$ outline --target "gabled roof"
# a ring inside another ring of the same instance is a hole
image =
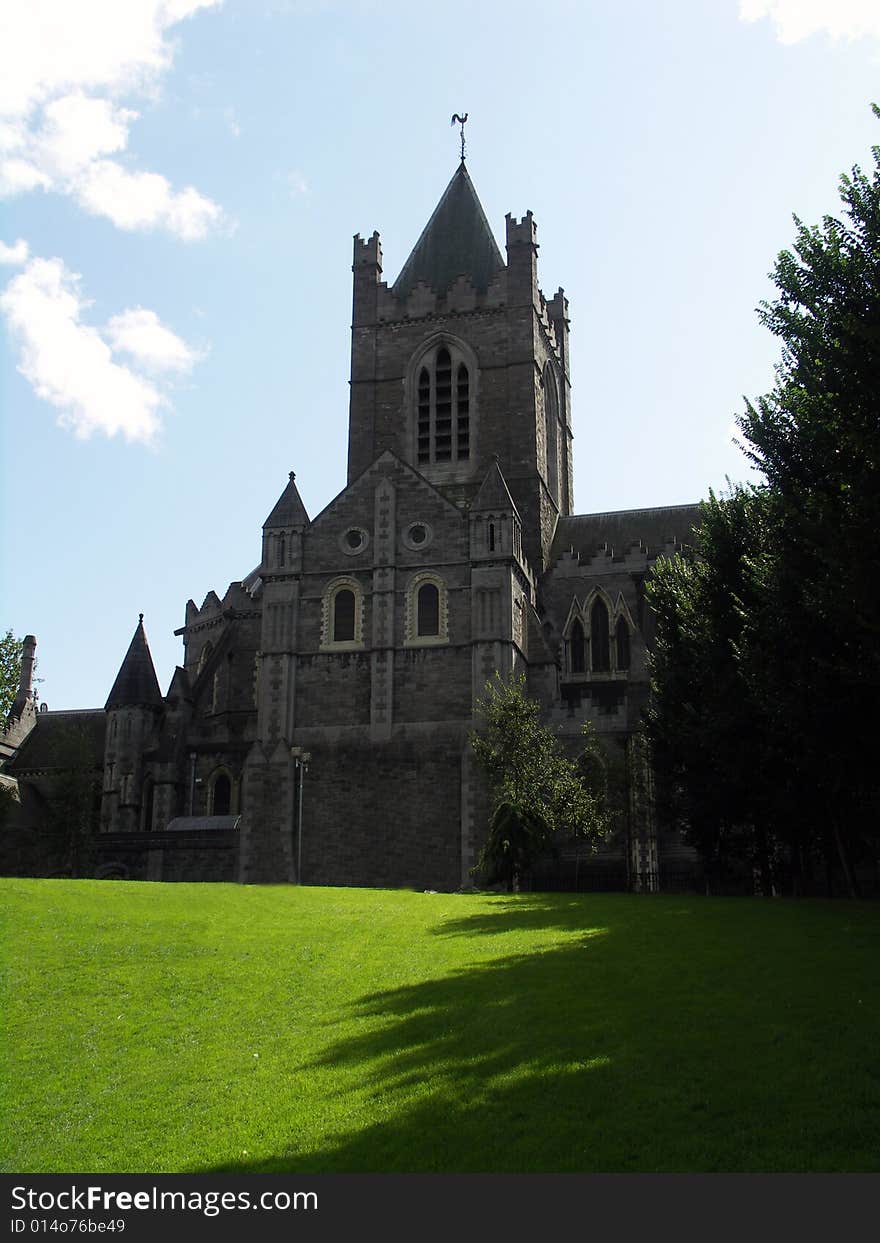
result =
[[[282,527],[304,527],[309,525],[309,519],[295,483],[295,474],[292,470],[289,475],[289,481],[272,511],[263,525],[263,530]]]
[[[141,614],[131,643],[116,678],[105,706],[106,711],[122,707],[145,706],[161,706],[163,701],[143,626],[143,615]]]
[[[472,512],[487,510],[508,509],[516,513],[518,512],[510,493],[503,475],[497,458],[495,458],[485,476],[477,494],[471,505]]]
[[[477,291],[486,292],[491,280],[506,266],[466,168],[463,162],[457,169],[392,288],[395,297],[407,296],[420,280],[438,294],[445,293],[459,275],[468,275]]]
[[[390,466],[392,470],[385,474],[408,476],[415,481],[441,505],[461,518],[462,510],[450,500],[432,483],[427,479],[413,466],[399,457],[391,449],[385,449],[375,460],[341,490],[316,516],[312,525],[313,529],[333,515],[333,512],[344,499],[361,488],[380,466]]]
[[[16,753],[7,763],[4,771],[14,776],[59,770],[100,768],[103,764],[106,718],[104,709],[51,711],[37,713],[36,724]]]

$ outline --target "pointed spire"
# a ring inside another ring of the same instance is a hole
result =
[[[122,707],[147,706],[161,706],[163,701],[143,625],[143,614],[139,614],[138,625],[105,706],[106,711]]]
[[[471,506],[471,510],[475,512],[485,510],[509,509],[518,516],[518,512],[500,468],[498,456],[495,455],[492,463],[484,478],[479,490]]]
[[[392,291],[397,298],[406,297],[420,280],[439,295],[445,293],[459,276],[467,275],[477,291],[485,292],[493,278],[504,269],[504,261],[463,161],[454,174],[429,221],[394,284]]]
[[[295,483],[295,472],[291,471],[289,475],[289,482],[263,526],[263,530],[280,527],[305,527],[309,525],[309,519]]]

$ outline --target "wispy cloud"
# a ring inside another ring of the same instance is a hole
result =
[[[58,422],[83,439],[97,433],[112,437],[120,434],[129,441],[148,444],[154,441],[161,425],[161,412],[171,403],[155,381],[156,373],[188,371],[200,355],[163,324],[153,312],[142,308],[129,309],[111,319],[103,332],[82,320],[89,304],[82,296],[79,276],[67,269],[60,259],[33,258],[22,273],[13,278],[0,298],[0,306],[19,351],[19,369],[40,397],[60,410]],[[125,365],[114,359],[114,353],[128,355],[133,365]],[[148,380],[136,367],[153,373]]]
[[[236,116],[234,108],[230,107],[225,108],[223,114],[228,129],[231,135],[236,138],[240,137],[242,130]]]
[[[130,128],[139,113],[121,104],[119,99],[152,94],[173,60],[173,46],[167,36],[170,28],[199,10],[215,6],[220,0],[81,0],[31,0],[26,4],[6,4],[0,17],[0,198],[42,189],[68,195],[87,211],[104,216],[123,229],[164,229],[187,241],[200,239],[223,222],[222,208],[190,185],[178,191],[159,173],[134,171],[114,158],[128,152]]]
[[[880,38],[880,6],[876,0],[740,0],[739,17],[745,21],[755,21],[767,18],[772,20],[779,42],[791,44],[817,33],[824,33],[834,38],[856,39],[866,37]]]
[[[287,186],[288,192],[291,198],[297,198],[308,194],[310,189],[309,185],[304,175],[298,170],[291,170],[286,174],[284,179]]]

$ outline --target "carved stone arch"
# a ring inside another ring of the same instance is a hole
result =
[[[404,381],[408,458],[417,468],[430,476],[436,473],[447,474],[454,468],[457,474],[462,468],[475,469],[477,458],[479,395],[479,368],[476,353],[464,339],[446,331],[437,331],[421,342],[410,359]],[[438,358],[444,349],[449,357],[449,409],[441,412],[438,400]]]
[[[619,617],[624,617],[631,633],[635,633],[636,627],[630,611],[622,592],[618,592],[612,615],[612,620],[615,625]]]
[[[587,632],[583,610],[576,596],[573,597],[562,632],[563,667],[567,674],[581,675],[586,672],[586,654]]]
[[[622,593],[619,592],[611,621],[612,634],[611,653],[612,665],[615,671],[626,673],[631,667],[631,641],[636,629],[633,619]]]
[[[444,578],[432,571],[422,571],[413,575],[406,586],[404,628],[404,647],[445,645],[449,642],[448,625],[448,591]]]
[[[351,651],[364,649],[364,590],[360,582],[353,576],[341,575],[331,580],[326,586],[322,595],[322,616],[320,649],[324,651]]]

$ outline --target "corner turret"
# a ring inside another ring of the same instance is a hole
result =
[[[295,482],[295,472],[291,471],[287,485],[263,526],[262,574],[298,572],[301,568],[302,546],[302,533],[311,524]]]
[[[159,720],[164,703],[143,626],[143,614],[139,614],[138,624],[106,703],[107,723],[104,763],[105,780],[101,816],[102,828],[111,831],[148,831],[153,828],[154,809],[152,781],[144,782],[144,753],[156,742]]]

